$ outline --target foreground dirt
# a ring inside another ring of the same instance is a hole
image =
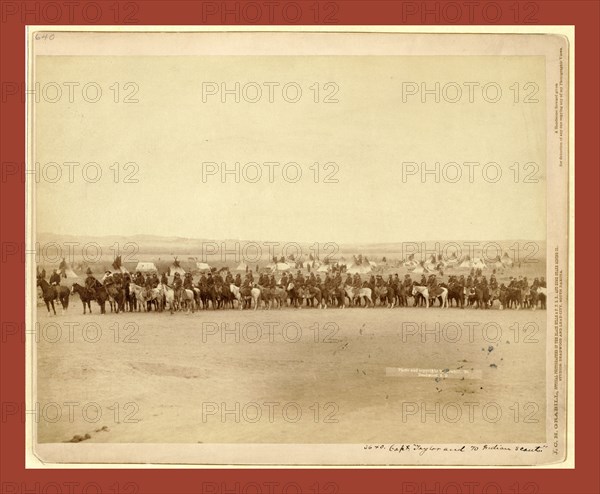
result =
[[[50,317],[40,308],[37,346],[38,440],[44,442],[84,441],[89,442],[236,443],[370,443],[541,442],[545,440],[545,354],[546,334],[545,311],[430,309],[289,309],[266,311],[205,311],[193,314],[177,313],[99,314],[96,304],[92,315],[82,315],[80,301],[74,297],[68,314]]]

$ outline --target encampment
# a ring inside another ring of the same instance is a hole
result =
[[[460,263],[458,267],[464,269],[471,269],[472,265],[471,261],[469,256],[465,256],[465,258]]]
[[[274,265],[273,265],[271,269],[275,272],[275,271],[279,272],[284,271],[288,271],[292,269],[292,267],[288,264],[279,262]]]
[[[235,269],[235,271],[247,271],[248,267],[246,263],[242,262],[240,262],[240,263]]]
[[[505,252],[502,257],[501,262],[504,267],[512,267],[514,263],[513,261],[508,254],[508,253]]]
[[[354,264],[353,262],[353,264],[349,266],[346,270],[347,273],[354,274],[366,274],[371,273],[372,269],[370,264],[362,263],[364,264]]]
[[[137,266],[136,267],[136,271],[138,271],[142,273],[157,273],[158,271],[154,263],[152,262],[138,262]]]
[[[201,262],[197,262],[196,265],[196,269],[201,272],[211,271],[211,267],[206,263]]]
[[[487,269],[487,266],[484,261],[480,258],[475,258],[472,263],[472,267],[476,269]]]
[[[429,269],[422,265],[418,265],[412,272],[411,274],[427,274],[431,272]]]
[[[181,266],[173,266],[173,265],[169,267],[170,276],[174,276],[176,272],[180,274],[180,276],[184,276],[186,272]]]
[[[66,278],[78,278],[78,276],[71,267],[67,265],[64,269],[63,272]]]

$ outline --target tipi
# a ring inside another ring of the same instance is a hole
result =
[[[472,263],[472,267],[476,269],[487,269],[487,266],[484,261],[480,258],[475,258]]]
[[[177,258],[178,257],[175,257],[173,263],[169,268],[169,270],[170,276],[174,276],[178,272],[180,276],[184,276],[186,272],[185,271],[180,265],[180,263]]]

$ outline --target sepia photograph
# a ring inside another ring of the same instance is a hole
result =
[[[571,268],[570,47],[566,31],[477,33],[459,29],[341,29],[181,28],[162,26],[139,28],[40,26],[28,28],[27,117],[27,299],[27,446],[29,455],[42,464],[160,464],[284,466],[534,466],[560,464],[568,460],[569,354]]]

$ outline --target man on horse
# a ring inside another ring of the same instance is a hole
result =
[[[95,299],[95,288],[99,282],[98,281],[93,275],[91,268],[88,267],[86,271],[87,276],[84,283],[86,288],[92,295]]]
[[[498,287],[498,283],[494,274],[492,274],[490,278],[490,288],[495,291]]]
[[[60,285],[61,278],[60,275],[60,271],[58,270],[56,271],[54,271],[49,280],[51,285],[56,286]]]
[[[161,277],[160,281],[162,285],[168,286],[168,278],[166,274],[166,272],[163,272],[161,276]]]
[[[60,264],[59,265],[59,273],[63,278],[67,278],[66,272],[67,264],[65,258],[62,258],[62,260]]]
[[[107,281],[109,282],[108,284],[112,283],[112,274],[110,270],[107,270],[103,276],[101,280],[101,281],[103,285],[107,285]]]
[[[173,279],[173,287],[175,290],[180,289],[182,288],[183,284],[179,272],[176,272]]]
[[[191,273],[190,274],[189,272],[184,275],[183,286],[186,289],[193,290],[193,279]]]
[[[148,273],[144,282],[145,294],[146,299],[149,299],[150,297],[153,286],[153,281],[152,276]]]

